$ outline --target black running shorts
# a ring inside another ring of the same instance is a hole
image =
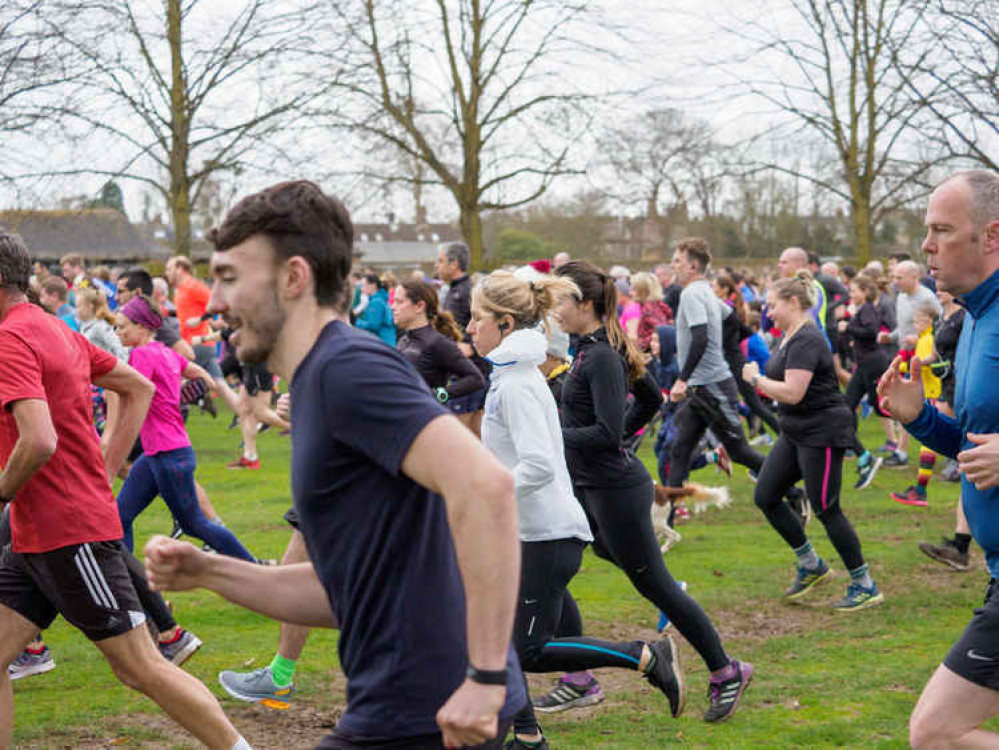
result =
[[[973,618],[958,640],[951,648],[944,661],[944,665],[958,675],[978,685],[993,690],[999,690],[999,579],[992,579],[988,587],[983,606],[974,610]]]
[[[339,734],[335,731],[320,742],[315,750],[445,750],[441,734],[425,735],[406,738],[390,739],[352,739]],[[504,741],[511,724],[510,720],[500,720],[497,737],[467,750],[500,750],[503,746]]]
[[[243,363],[242,368],[242,381],[248,395],[253,396],[262,391],[267,392],[273,390],[274,379],[272,374],[267,368],[265,363]]]
[[[300,520],[296,508],[290,507],[283,517],[286,522],[296,531],[300,531]]]
[[[116,540],[72,545],[43,553],[15,553],[9,544],[0,553],[0,603],[17,612],[43,630],[49,627],[58,613],[94,642],[123,634],[144,623],[146,619],[129,575],[121,542]]]

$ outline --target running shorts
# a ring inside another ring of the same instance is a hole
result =
[[[989,689],[999,691],[999,594],[999,579],[992,578],[985,594],[983,606],[975,610],[971,621],[945,658],[944,665],[958,675],[976,684]]]

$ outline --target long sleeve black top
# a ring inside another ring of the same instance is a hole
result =
[[[451,399],[467,395],[481,389],[486,381],[478,368],[462,354],[455,343],[429,325],[424,327],[406,331],[398,341],[397,348],[410,361],[433,391],[443,386]]]

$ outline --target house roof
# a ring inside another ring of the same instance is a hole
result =
[[[355,242],[360,244],[386,242],[390,243],[401,242],[439,243],[453,241],[460,241],[462,237],[459,229],[453,225],[445,223],[423,224],[401,223],[354,223],[354,234]]]
[[[25,210],[0,211],[0,225],[21,235],[33,257],[42,260],[57,260],[65,254],[76,252],[85,256],[90,262],[138,259],[169,256],[169,249],[151,241],[146,237],[119,212],[109,208],[35,211]]]

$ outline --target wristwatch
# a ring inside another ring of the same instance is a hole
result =
[[[435,391],[435,395],[438,402],[442,404],[446,403],[449,399],[449,395],[445,387],[438,387]]]
[[[758,383],[761,377],[761,375],[759,374],[755,374],[751,379],[751,383],[754,388],[758,388]]]
[[[469,664],[466,674],[466,677],[474,682],[485,685],[506,685],[508,680],[508,669],[496,670],[481,670]]]

